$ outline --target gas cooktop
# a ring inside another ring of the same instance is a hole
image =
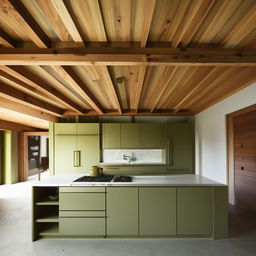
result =
[[[73,181],[73,182],[77,183],[78,182],[112,182],[110,181],[117,182],[130,182],[132,181],[132,177],[130,176],[121,176],[107,175],[103,175],[101,176],[83,176]]]

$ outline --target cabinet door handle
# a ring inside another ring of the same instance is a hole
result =
[[[172,139],[168,137],[167,140],[167,163],[168,165],[172,165],[173,164],[171,155],[172,153]]]
[[[78,151],[73,151],[73,166],[76,167],[77,167],[76,161],[77,159],[77,157],[76,152]]]
[[[76,163],[76,166],[79,167],[81,166],[81,151],[76,151],[77,153],[76,161],[77,159]]]

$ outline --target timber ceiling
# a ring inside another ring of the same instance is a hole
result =
[[[62,115],[193,115],[226,98],[256,81],[256,0],[251,0],[43,0],[0,0],[0,119],[46,129],[48,121],[57,122]]]

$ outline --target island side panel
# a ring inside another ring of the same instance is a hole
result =
[[[213,238],[216,239],[223,239],[228,238],[228,190],[227,186],[214,186],[213,189]]]

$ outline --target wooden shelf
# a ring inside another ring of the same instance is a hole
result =
[[[49,201],[51,200],[48,201],[36,202],[36,205],[59,205],[59,201]]]

